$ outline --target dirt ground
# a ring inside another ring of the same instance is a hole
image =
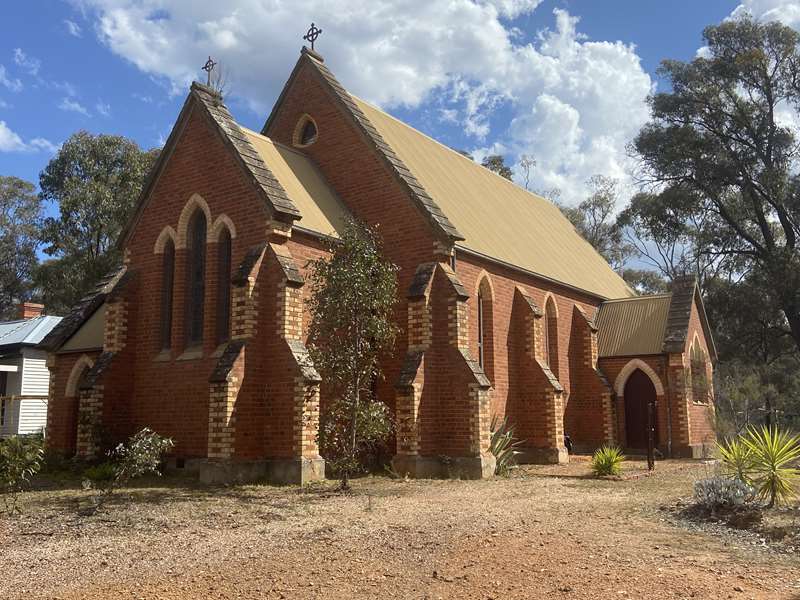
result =
[[[77,516],[77,502],[88,493],[65,484],[25,494],[22,517],[0,520],[0,598],[107,598],[160,599],[207,598],[593,598],[800,598],[800,551],[792,552],[791,544],[772,544],[757,535],[683,523],[674,508],[681,497],[689,498],[693,481],[708,474],[710,466],[687,461],[660,461],[655,476],[613,481],[588,478],[588,463],[580,460],[563,467],[520,467],[510,477],[484,481],[407,481],[374,476],[356,481],[352,495],[336,494],[332,483],[302,489],[265,486],[206,488],[169,478],[124,491],[103,513],[90,517]],[[643,464],[632,462],[626,467],[629,475],[643,474]],[[800,509],[785,511],[782,517],[800,521]]]

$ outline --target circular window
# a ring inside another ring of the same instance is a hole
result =
[[[294,138],[293,142],[296,147],[305,147],[311,145],[317,140],[318,132],[315,121],[308,115],[303,115],[299,121],[295,129]]]

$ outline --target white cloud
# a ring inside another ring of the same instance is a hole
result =
[[[75,37],[81,37],[82,33],[81,27],[75,22],[66,18],[63,22],[69,34]]]
[[[786,25],[800,30],[800,3],[796,0],[744,0],[734,10],[731,15],[732,19],[743,15],[748,14],[759,20],[766,21],[780,21]]]
[[[273,1],[268,6],[248,0],[232,0],[224,4],[174,0],[166,7],[161,0],[81,0],[80,5],[103,42],[114,52],[135,64],[139,69],[166,82],[172,93],[185,94],[190,81],[202,75],[200,68],[209,53],[230,71],[230,92],[264,118],[298,56],[303,31],[298,25],[315,21],[324,31],[316,46],[339,79],[351,92],[383,106],[432,107],[448,121],[457,120],[478,147],[502,143],[512,164],[522,152],[538,159],[532,187],[562,187],[565,200],[576,201],[585,194],[584,181],[597,172],[626,179],[626,145],[648,118],[645,99],[653,84],[642,68],[634,46],[618,42],[592,41],[579,33],[577,19],[562,10],[555,10],[555,25],[529,41],[506,21],[532,12],[541,0],[452,0],[448,2],[372,0],[308,0],[303,2]]]
[[[9,77],[4,66],[0,64],[0,84],[8,89],[13,92],[17,92],[21,91],[23,87],[22,82],[18,79]]]
[[[8,126],[5,121],[0,120],[0,152],[26,152],[45,151],[51,154],[55,153],[59,148],[44,138],[33,138],[30,142],[26,144],[21,137]]]
[[[82,105],[78,102],[69,98],[64,97],[59,104],[58,108],[64,111],[79,113],[89,117],[89,111]]]
[[[50,154],[54,154],[59,151],[60,145],[55,144],[44,138],[37,137],[30,140],[29,144],[28,144],[30,148],[44,151]]]
[[[101,100],[97,100],[99,101],[95,105],[95,110],[101,115],[108,118],[111,114],[111,108],[110,104],[106,103]]]
[[[5,152],[24,151],[26,146],[21,137],[8,127],[5,121],[0,120],[0,152]]]
[[[20,48],[15,48],[13,55],[15,64],[27,72],[31,75],[36,76],[38,73],[41,66],[41,61],[33,57],[29,56]]]

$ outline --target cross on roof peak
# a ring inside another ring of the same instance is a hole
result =
[[[316,27],[314,23],[312,22],[310,27],[302,39],[311,43],[311,51],[315,51],[314,45],[316,40],[322,32],[322,29]]]

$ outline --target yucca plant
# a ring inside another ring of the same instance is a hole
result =
[[[515,462],[515,457],[521,453],[516,449],[523,443],[514,437],[514,427],[509,425],[507,416],[501,419],[496,414],[492,419],[490,426],[491,434],[490,450],[496,460],[496,465],[495,474],[500,475],[507,475],[511,467]]]
[[[593,473],[597,476],[615,476],[621,474],[621,465],[625,458],[620,448],[604,445],[593,454],[591,465]]]
[[[735,438],[722,442],[717,442],[717,446],[722,462],[723,470],[726,475],[734,478],[746,484],[751,484],[750,473],[753,466],[754,457],[752,449],[740,438]]]
[[[800,459],[800,436],[791,434],[790,432],[773,427],[763,426],[759,428],[751,427],[742,439],[743,444],[752,452],[753,460],[752,466],[753,482],[760,497],[768,500],[768,508],[772,507],[778,502],[787,503],[795,494],[792,484],[799,471],[791,465]]]

